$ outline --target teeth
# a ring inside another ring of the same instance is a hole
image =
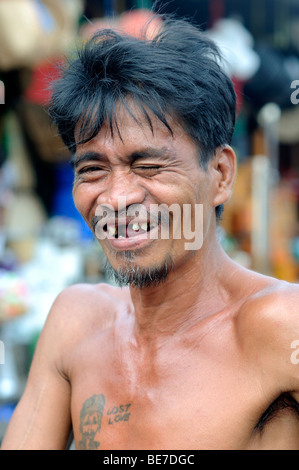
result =
[[[108,226],[108,232],[110,236],[114,236],[116,233],[116,227],[110,226]]]
[[[141,228],[143,231],[147,231],[147,223],[146,222],[141,224]]]
[[[126,238],[125,237],[121,235],[117,238],[122,239]]]
[[[137,230],[138,232],[140,228],[138,223],[134,223],[132,226],[132,229],[137,232]]]

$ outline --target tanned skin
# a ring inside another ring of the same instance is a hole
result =
[[[62,292],[53,305],[37,346],[25,392],[11,421],[2,445],[2,449],[65,449],[72,429],[76,446],[80,449],[218,449],[299,449],[299,422],[297,411],[299,396],[299,367],[291,359],[293,342],[299,339],[299,290],[297,286],[255,273],[236,264],[225,254],[217,237],[215,207],[228,201],[231,195],[236,172],[236,157],[229,145],[219,148],[205,170],[198,162],[198,149],[178,124],[172,123],[173,135],[153,116],[154,134],[144,120],[141,127],[128,114],[120,112],[119,120],[122,139],[116,134],[112,138],[105,126],[94,139],[77,147],[73,196],[76,206],[92,229],[97,206],[109,204],[117,209],[117,198],[126,196],[127,205],[138,203],[148,207],[153,203],[203,204],[203,246],[193,252],[186,252],[183,239],[148,240],[137,246],[134,242],[105,239],[100,242],[114,270],[132,263],[141,268],[162,265],[168,255],[172,257],[173,267],[163,284],[141,288],[135,287],[119,288],[108,284],[71,286]],[[136,252],[130,261],[120,254],[125,250]]]

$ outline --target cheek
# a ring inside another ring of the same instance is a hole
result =
[[[80,197],[80,190],[74,186],[73,188],[72,195],[74,203],[75,206],[78,211],[82,216],[82,210],[84,206],[84,205],[82,201],[82,197]]]
[[[85,220],[87,224],[91,216],[92,218],[91,212],[96,200],[96,198],[93,193],[91,193],[90,189],[82,185],[74,185],[72,193],[74,204],[77,210]]]
[[[203,173],[205,174],[201,176],[196,183],[195,187],[195,191],[196,197],[197,202],[202,204],[205,206],[209,206],[213,205],[214,195],[214,188],[213,183],[208,173]]]

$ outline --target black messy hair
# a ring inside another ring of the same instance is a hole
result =
[[[117,117],[117,105],[122,104],[132,116],[134,114],[128,103],[133,103],[141,109],[149,125],[153,130],[150,113],[154,115],[172,132],[168,117],[174,118],[183,128],[198,146],[200,162],[204,168],[218,146],[231,143],[235,122],[236,98],[233,85],[221,66],[221,56],[215,43],[197,28],[187,21],[160,15],[161,25],[155,37],[148,38],[145,31],[139,39],[110,29],[100,30],[79,49],[75,57],[65,63],[60,77],[54,84],[51,104],[49,110],[51,119],[69,150],[74,153],[77,144],[87,142],[97,135],[104,124],[108,124],[112,134],[119,131]],[[223,206],[217,206],[216,215],[220,217],[223,210]],[[79,131],[75,141],[75,131]]]

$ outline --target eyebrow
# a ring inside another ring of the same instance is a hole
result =
[[[100,161],[105,159],[105,157],[103,154],[96,152],[87,152],[87,153],[80,155],[76,154],[72,155],[70,162],[71,166],[75,169],[77,168],[80,163],[87,161]]]
[[[175,156],[175,152],[170,151],[168,148],[164,147],[160,149],[156,149],[149,147],[151,148],[146,148],[139,151],[133,152],[123,159],[129,160],[131,164],[139,159],[153,159],[163,161],[172,161],[176,160]],[[70,162],[72,167],[75,169],[83,162],[90,161],[107,161],[108,159],[106,155],[99,152],[90,151],[81,155],[75,154],[71,158]]]

